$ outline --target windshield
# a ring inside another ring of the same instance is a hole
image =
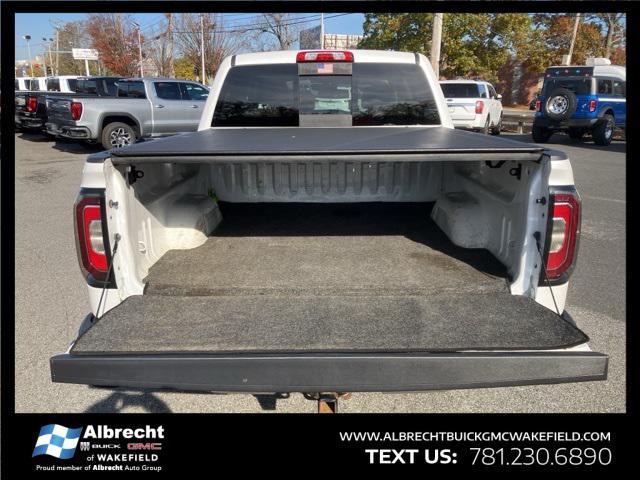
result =
[[[216,106],[212,126],[300,126],[300,115],[322,115],[331,122],[331,115],[347,116],[352,126],[375,125],[395,125],[440,124],[436,103],[427,80],[421,68],[414,64],[392,64],[354,63],[352,69],[340,69],[329,63],[318,63],[306,73],[299,74],[298,64],[259,65],[234,67],[229,72],[221,90]]]
[[[541,95],[547,96],[549,95],[558,88],[564,88],[573,92],[577,95],[586,95],[591,94],[592,81],[592,77],[586,78],[546,78]]]
[[[478,85],[474,83],[441,83],[443,94],[446,98],[479,98],[480,94],[478,89]]]

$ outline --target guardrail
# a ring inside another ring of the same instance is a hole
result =
[[[509,112],[503,112],[503,118],[502,123],[504,131],[511,131],[515,130],[517,134],[530,133],[534,117],[533,112],[529,113]],[[524,131],[526,127],[527,132]]]

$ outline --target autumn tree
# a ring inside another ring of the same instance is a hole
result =
[[[126,14],[101,13],[89,15],[86,25],[87,32],[91,40],[92,47],[98,50],[102,62],[107,69],[114,74],[124,76],[136,76],[139,71],[139,58],[138,33],[130,16]],[[143,42],[144,37],[140,36]]]

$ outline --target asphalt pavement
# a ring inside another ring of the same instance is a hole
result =
[[[16,248],[15,281],[16,334],[15,409],[19,412],[315,412],[316,404],[299,394],[284,397],[153,391],[110,390],[77,385],[51,383],[48,357],[66,350],[89,308],[85,284],[78,267],[73,233],[72,208],[80,183],[84,157],[97,149],[70,142],[54,141],[36,134],[16,134],[16,206]],[[616,141],[608,147],[597,147],[591,142],[575,142],[557,133],[548,146],[567,152],[571,159],[577,186],[583,200],[583,219],[578,262],[570,284],[567,308],[582,330],[590,336],[592,349],[610,355],[609,377],[608,381],[553,385],[393,394],[357,393],[341,404],[341,412],[477,412],[625,412],[625,395],[626,241],[625,141]],[[515,140],[530,141],[530,135],[505,135]]]

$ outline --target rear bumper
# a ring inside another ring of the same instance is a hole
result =
[[[52,135],[66,138],[79,139],[91,139],[91,132],[88,127],[74,126],[60,125],[53,123],[46,123],[46,127],[47,133]]]
[[[459,129],[470,130],[481,130],[484,126],[484,122],[487,120],[480,115],[476,115],[476,117],[472,119],[452,119],[452,122],[455,128]]]
[[[164,388],[201,391],[258,393],[285,392],[317,392],[340,391],[356,392],[377,391],[417,391],[443,389],[475,388],[606,380],[609,356],[592,352],[563,352],[487,352],[400,354],[261,354],[216,355],[212,354],[101,355],[83,355],[61,354],[50,358],[51,373],[53,382],[141,388]]]
[[[599,122],[599,118],[575,119],[571,119],[560,121],[555,121],[545,117],[535,117],[533,126],[560,130],[570,128],[592,128]]]
[[[18,114],[15,119],[16,123],[20,125],[22,128],[35,129],[42,129],[45,123],[43,118],[33,116],[29,116],[25,114]]]

